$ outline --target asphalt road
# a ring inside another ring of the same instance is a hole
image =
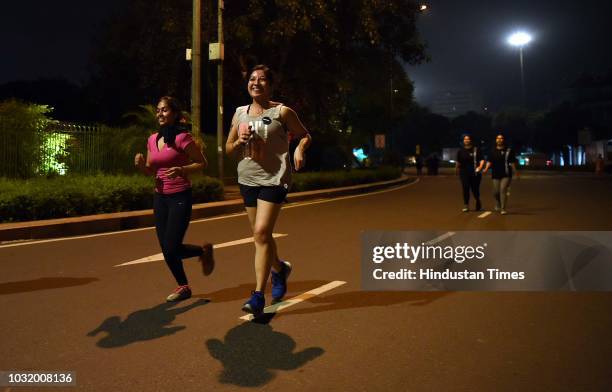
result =
[[[0,323],[0,371],[76,371],[77,386],[48,390],[119,391],[191,391],[264,389],[274,391],[328,390],[400,391],[605,391],[612,385],[609,360],[612,355],[612,293],[580,292],[365,292],[360,290],[360,233],[369,230],[612,230],[612,180],[590,176],[527,175],[513,184],[507,216],[460,212],[462,206],[459,181],[452,176],[424,177],[415,184],[375,193],[289,205],[282,210],[275,232],[286,235],[276,239],[282,257],[293,262],[289,298],[336,280],[348,283],[279,312],[265,323],[243,322],[240,308],[253,286],[252,243],[225,246],[216,250],[217,268],[211,277],[203,277],[195,260],[184,262],[195,297],[176,305],[163,300],[176,286],[163,261],[116,266],[160,253],[152,228],[83,238],[0,245],[0,306],[3,314]],[[222,244],[250,237],[246,215],[240,214],[192,222],[185,242]],[[491,183],[488,179],[482,185],[484,208],[492,208]],[[41,389],[3,386],[0,391]]]

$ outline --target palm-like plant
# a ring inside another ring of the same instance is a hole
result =
[[[135,126],[146,129],[152,131],[156,129],[158,125],[156,115],[156,107],[150,104],[144,105],[139,105],[140,110],[132,111],[125,113],[122,118],[129,121],[130,125]]]

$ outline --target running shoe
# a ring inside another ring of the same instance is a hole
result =
[[[289,262],[285,261],[280,261],[281,268],[282,269],[278,272],[271,271],[271,284],[272,304],[280,302],[285,295],[287,291],[287,280],[292,270],[292,266]]]
[[[462,212],[467,212],[469,211],[469,207],[466,205],[464,205],[463,209],[462,207]]]
[[[190,298],[192,295],[192,293],[189,286],[187,285],[182,285],[177,288],[173,293],[169,295],[166,299],[167,302],[174,302],[184,300]]]
[[[213,271],[215,267],[215,261],[213,255],[213,245],[209,243],[205,243],[202,247],[202,253],[199,258],[202,268],[203,274],[206,276],[210,275]]]
[[[481,211],[482,209],[481,201],[477,199],[476,204],[475,210],[477,211]]]
[[[259,291],[252,291],[250,299],[243,305],[242,310],[247,313],[252,313],[250,314],[258,315],[262,313],[265,306],[265,298],[263,292]]]

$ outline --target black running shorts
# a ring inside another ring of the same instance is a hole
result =
[[[288,191],[284,186],[248,186],[239,184],[240,192],[243,198],[246,207],[257,207],[257,199],[259,199],[276,204],[280,204],[286,202],[286,198]]]

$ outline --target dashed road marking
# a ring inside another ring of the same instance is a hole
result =
[[[298,304],[304,301],[343,285],[347,283],[344,281],[333,281],[329,283],[304,293],[292,298],[270,306],[264,308],[264,313],[270,314],[271,313],[276,313],[291,306]],[[254,317],[251,313],[240,317],[241,320],[249,321],[254,319]]]
[[[446,233],[426,242],[423,243],[426,245],[431,245],[444,240],[451,237],[457,233],[454,232],[448,232]]]
[[[115,266],[115,267],[131,265],[152,262],[160,261],[164,260],[162,252],[154,255],[149,256],[139,259],[123,263]],[[253,237],[249,237],[243,239],[232,241],[227,242],[213,245],[213,249],[217,249],[227,247],[244,244],[250,243],[254,242]],[[285,237],[289,234],[273,233],[273,238]]]

